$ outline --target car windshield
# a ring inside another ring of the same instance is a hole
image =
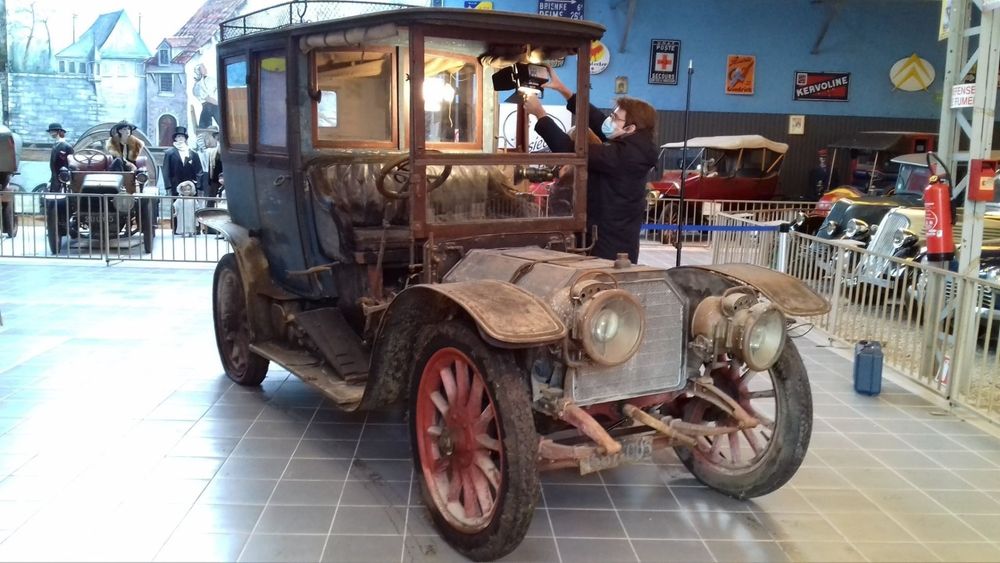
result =
[[[896,178],[895,187],[895,193],[900,194],[922,194],[928,183],[930,176],[930,169],[924,166],[910,165],[902,165]]]

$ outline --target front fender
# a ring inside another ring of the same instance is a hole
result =
[[[371,409],[395,403],[406,396],[416,351],[416,343],[423,327],[450,319],[465,317],[474,323],[486,341],[495,346],[507,348],[529,347],[560,341],[568,335],[568,329],[547,305],[534,295],[510,283],[491,280],[476,280],[439,284],[417,285],[405,290],[395,297],[382,317],[372,353],[371,372],[360,409]]]
[[[672,279],[688,293],[690,307],[695,307],[697,302],[709,295],[718,294],[737,284],[750,286],[756,289],[787,316],[813,316],[827,313],[830,309],[830,304],[823,297],[794,277],[765,268],[749,264],[723,264],[707,266],[688,266],[667,270]]]

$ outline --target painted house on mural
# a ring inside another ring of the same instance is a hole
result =
[[[123,9],[98,16],[95,22],[71,45],[55,54],[56,73],[62,75],[73,75],[84,77],[94,85],[99,110],[94,122],[128,120],[147,131],[146,114],[146,94],[145,61],[152,55]]]
[[[150,139],[156,139],[159,146],[171,145],[174,131],[178,125],[184,126],[193,134],[196,130],[201,105],[192,93],[195,66],[204,63],[211,78],[216,78],[215,46],[219,40],[219,25],[224,21],[238,15],[247,4],[247,0],[207,0],[173,36],[165,38],[157,47],[156,53],[145,62],[147,81],[147,114],[148,132]]]

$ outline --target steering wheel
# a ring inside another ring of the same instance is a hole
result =
[[[410,167],[410,157],[407,155],[383,167],[376,181],[376,187],[380,194],[389,199],[406,199],[411,195],[408,189],[411,172]],[[441,186],[448,178],[452,169],[451,165],[445,165],[440,174],[427,173],[427,189],[428,193]],[[385,186],[385,179],[390,176],[395,183],[400,186],[398,191],[391,190]]]
[[[93,168],[96,162],[106,159],[107,155],[103,152],[99,150],[90,148],[85,148],[74,151],[73,155],[73,159],[81,163],[89,170]]]

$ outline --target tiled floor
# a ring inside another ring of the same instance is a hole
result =
[[[320,395],[283,371],[273,370],[260,390],[235,387],[221,373],[211,326],[211,270],[30,262],[0,261],[0,306],[5,324],[0,330],[0,560],[448,561],[462,559],[434,534],[414,486],[404,417],[398,413],[347,415],[331,408]],[[526,540],[508,559],[522,561],[1000,561],[1000,440],[888,382],[877,399],[854,395],[850,385],[851,363],[839,353],[800,337],[814,393],[815,425],[809,455],[792,482],[774,494],[743,503],[701,488],[670,453],[654,464],[630,466],[583,478],[568,471],[543,475],[543,497]]]

